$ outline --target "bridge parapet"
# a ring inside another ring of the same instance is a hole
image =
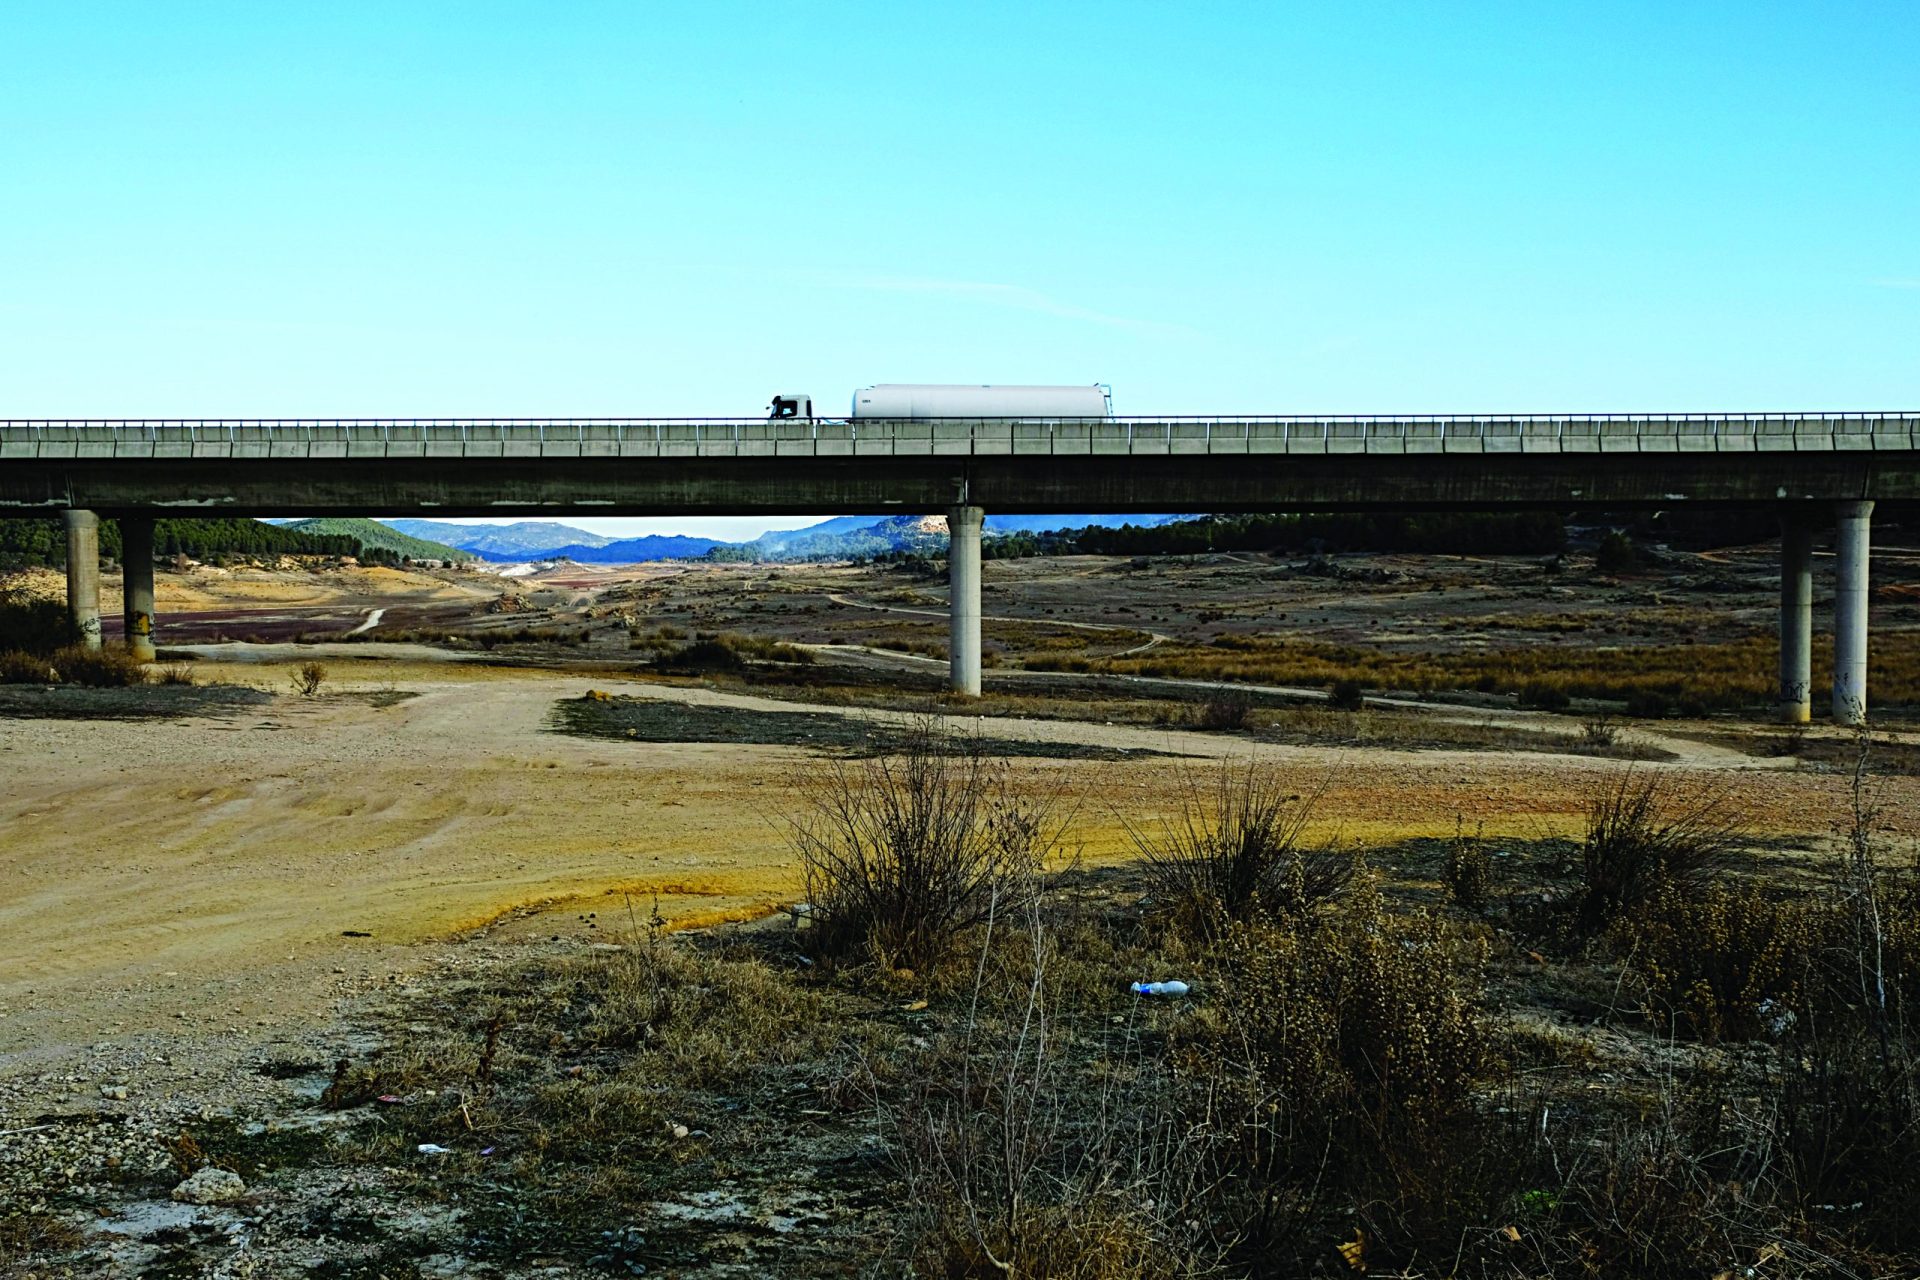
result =
[[[779,420],[753,419],[574,419],[170,420],[140,421],[0,420],[0,459],[170,458],[864,457],[1060,455],[1405,454],[1830,451],[1910,451],[1920,447],[1920,413],[1816,414],[1756,415],[1357,417],[1148,417],[1095,419]]]

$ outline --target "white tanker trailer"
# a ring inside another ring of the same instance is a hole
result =
[[[916,420],[946,418],[1001,418],[1096,419],[1111,416],[1111,391],[1106,385],[1078,385],[879,384],[855,390],[850,419]],[[769,406],[771,418],[813,418],[812,397],[797,393],[776,395]]]

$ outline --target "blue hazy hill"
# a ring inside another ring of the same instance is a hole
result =
[[[804,558],[812,556],[864,555],[925,546],[941,537],[924,529],[922,515],[852,515],[833,517],[800,529],[771,531],[745,543],[729,543],[696,535],[652,534],[623,539],[599,535],[556,522],[530,521],[469,525],[421,519],[393,519],[382,522],[400,533],[457,547],[492,562],[567,559],[582,563],[612,564],[701,557],[715,548],[736,547],[751,556],[769,558]],[[988,515],[986,533],[1039,532],[1087,527],[1154,526],[1185,517],[1174,515]]]

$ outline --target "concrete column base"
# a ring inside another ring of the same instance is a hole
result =
[[[155,601],[153,544],[155,523],[150,519],[129,518],[120,520],[122,538],[124,635],[130,654],[139,662],[155,661],[154,619]]]
[[[1866,724],[1869,597],[1870,525],[1873,501],[1851,501],[1838,504],[1836,527],[1836,571],[1832,713],[1835,724],[1857,726]]]
[[[1812,528],[1806,520],[1797,515],[1788,515],[1782,520],[1782,551],[1779,617],[1779,716],[1785,723],[1807,723],[1811,718],[1812,575]]]
[[[950,645],[950,683],[954,691],[974,698],[981,693],[981,623],[980,616],[981,540],[984,521],[984,509],[974,506],[957,506],[949,509]]]
[[[70,621],[76,643],[88,649],[97,650],[103,645],[99,603],[99,524],[97,515],[91,510],[70,509],[64,513],[67,549],[67,598]]]

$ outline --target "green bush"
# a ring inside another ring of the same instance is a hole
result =
[[[1673,696],[1658,690],[1641,690],[1629,694],[1625,703],[1626,714],[1632,717],[1647,719],[1663,719],[1672,715],[1675,709]]]
[[[661,665],[670,668],[686,670],[731,670],[745,666],[745,659],[739,650],[714,638],[703,638],[685,645],[676,647],[659,659]]]

